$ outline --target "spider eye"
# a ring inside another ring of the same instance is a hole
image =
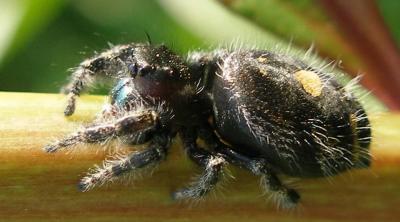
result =
[[[135,64],[130,64],[128,67],[128,69],[130,73],[130,74],[134,79],[138,73],[138,67],[137,63],[133,63]]]
[[[162,70],[168,75],[168,76],[173,77],[175,72],[175,70],[174,69],[170,67],[167,67]]]
[[[152,66],[148,65],[147,65],[143,67],[138,70],[138,74],[142,76],[143,76],[153,71],[154,68]]]

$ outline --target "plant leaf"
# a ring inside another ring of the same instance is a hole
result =
[[[64,0],[54,0],[50,1],[44,0],[17,0],[13,1],[0,1],[0,25],[3,29],[0,33],[0,65],[4,64],[5,61],[8,60],[32,38],[37,33],[48,24],[57,13],[63,4]]]

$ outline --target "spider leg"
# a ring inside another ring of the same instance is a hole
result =
[[[117,45],[106,51],[100,54],[89,59],[85,60],[75,69],[71,76],[70,82],[65,86],[63,87],[62,91],[68,95],[68,100],[67,105],[64,111],[64,115],[68,116],[73,114],[75,110],[76,97],[80,95],[81,91],[85,89],[89,85],[96,80],[96,78],[100,76],[105,77],[114,77],[119,78],[123,76],[127,76],[129,72],[129,67],[134,63],[133,59],[131,55],[135,47],[134,45]]]
[[[103,108],[99,115],[96,117],[96,121],[100,122],[102,121],[106,121],[113,118],[118,115],[118,114],[121,110],[121,108],[114,104],[112,104],[106,103]]]
[[[159,115],[155,111],[151,110],[144,110],[131,113],[112,122],[106,123],[101,123],[97,125],[91,126],[79,131],[72,134],[61,140],[49,145],[45,146],[44,150],[50,153],[58,151],[59,149],[69,147],[81,143],[96,143],[105,141],[112,138],[129,134],[145,131],[147,131],[156,127],[159,120]]]
[[[205,195],[214,188],[215,184],[219,181],[223,173],[223,166],[226,162],[221,156],[213,154],[206,150],[202,149],[197,146],[196,141],[197,136],[194,130],[183,130],[180,135],[183,142],[184,148],[188,156],[197,164],[203,168],[203,172],[192,185],[179,190],[173,193],[173,198],[178,199],[199,198]]]
[[[199,137],[204,140],[206,144],[210,146],[214,151],[220,154],[230,163],[240,167],[248,170],[254,174],[261,177],[261,185],[264,190],[272,195],[273,199],[277,202],[278,207],[289,208],[295,207],[300,198],[300,196],[295,189],[288,188],[283,184],[276,175],[273,170],[269,165],[266,160],[262,159],[253,159],[239,153],[233,150],[227,145],[221,142],[219,138],[216,136],[211,127],[207,125],[199,129]]]
[[[115,116],[117,116],[122,112],[126,112],[130,110],[137,109],[141,109],[144,107],[130,106],[128,110],[124,107],[119,106],[119,104],[106,104],[103,108],[102,112],[97,116],[95,122],[106,122],[115,119]],[[148,131],[141,131],[137,133],[127,135],[123,138],[126,143],[129,144],[133,145],[138,144],[142,144],[148,141],[151,137],[153,133],[153,129]]]
[[[126,155],[121,155],[117,156],[112,160],[107,160],[103,162],[103,167],[97,167],[92,170],[79,182],[78,187],[82,192],[88,191],[98,185],[101,185],[109,181],[112,181],[120,176],[124,174],[132,171],[134,172],[144,168],[147,168],[159,162],[165,158],[167,154],[167,151],[170,145],[170,138],[167,133],[158,133],[152,138],[148,147],[144,151],[133,152]]]

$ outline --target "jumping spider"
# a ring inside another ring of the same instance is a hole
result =
[[[148,167],[164,159],[167,155],[171,141],[177,134],[181,138],[186,154],[197,164],[202,167],[203,172],[195,183],[174,193],[175,199],[198,198],[210,192],[222,176],[224,167],[228,163],[246,169],[263,179],[262,187],[275,196],[282,205],[288,207],[296,206],[300,197],[297,192],[281,183],[275,173],[280,173],[294,177],[320,177],[331,176],[353,168],[366,167],[370,165],[369,147],[370,141],[370,128],[368,119],[364,110],[351,93],[339,84],[320,68],[313,67],[300,60],[285,54],[262,50],[230,49],[220,49],[209,52],[192,52],[184,60],[164,45],[138,44],[116,45],[108,50],[82,62],[74,71],[70,83],[64,88],[68,94],[68,104],[65,110],[65,116],[73,115],[75,108],[75,100],[86,87],[100,76],[118,80],[111,92],[111,102],[96,121],[91,125],[45,147],[45,151],[54,152],[82,143],[99,143],[114,138],[121,138],[129,144],[141,144],[149,142],[148,147],[142,151],[134,152],[105,162],[104,166],[94,170],[80,181],[79,186],[82,191],[86,191],[96,186],[116,178],[123,174]],[[201,138],[206,143],[207,148],[200,148],[196,142],[197,138]]]

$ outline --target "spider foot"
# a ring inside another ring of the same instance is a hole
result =
[[[75,106],[76,102],[76,99],[74,94],[69,94],[68,96],[68,100],[66,108],[64,110],[64,115],[66,116],[70,116],[75,112],[76,104]]]

